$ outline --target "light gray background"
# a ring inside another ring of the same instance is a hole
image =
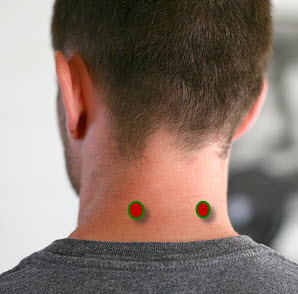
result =
[[[0,248],[0,273],[16,265],[22,258],[46,246],[55,239],[67,237],[75,227],[78,213],[78,199],[72,190],[66,175],[61,144],[58,132],[55,107],[56,84],[53,55],[51,50],[49,28],[53,1],[28,0],[24,1],[16,0],[2,1],[0,3],[0,100],[1,104],[0,113]],[[275,0],[275,17],[295,18],[298,14],[298,1],[290,0]],[[297,229],[293,227],[291,232],[282,237],[282,241],[276,243],[276,248],[284,254],[292,258],[298,257],[298,253],[293,248],[286,245],[287,236]]]

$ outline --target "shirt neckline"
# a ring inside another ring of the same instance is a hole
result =
[[[78,257],[94,257],[103,259],[141,261],[174,260],[172,259],[181,260],[188,256],[194,256],[198,259],[203,259],[214,258],[231,254],[246,252],[252,249],[259,251],[267,247],[267,246],[257,243],[247,235],[239,235],[231,237],[218,239],[180,242],[125,242],[103,241],[99,241],[65,238],[56,240],[43,250],[56,255]]]

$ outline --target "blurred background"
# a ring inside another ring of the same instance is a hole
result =
[[[67,178],[64,162],[62,145],[59,137],[55,106],[56,96],[56,81],[53,54],[51,50],[49,29],[53,2],[36,0],[24,1],[11,0],[0,2],[0,33],[1,37],[0,62],[0,77],[1,101],[0,114],[1,120],[0,165],[0,273],[13,267],[24,257],[49,245],[53,240],[66,237],[75,229],[78,211],[78,198],[74,193]],[[298,133],[296,129],[298,122],[298,1],[288,0],[274,0],[275,37],[274,56],[267,76],[269,81],[269,92],[263,111],[251,131],[234,144],[231,158],[229,200],[229,213],[235,229],[240,233],[249,235],[254,239],[273,248],[293,261],[298,262]]]

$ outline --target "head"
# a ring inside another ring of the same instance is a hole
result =
[[[232,143],[246,132],[252,125],[258,116],[266,95],[267,83],[265,76],[272,52],[272,28],[271,5],[269,0],[200,0],[196,1],[184,0],[120,0],[96,0],[92,1],[76,0],[56,0],[52,24],[52,41],[55,54],[56,66],[59,88],[57,101],[60,130],[64,145],[68,173],[75,191],[79,193],[84,168],[88,168],[85,159],[93,155],[100,165],[104,158],[109,158],[120,167],[131,166],[144,157],[145,151],[150,145],[150,138],[156,134],[166,134],[175,152],[185,158],[209,146],[217,146],[214,156],[223,161],[228,160]]]

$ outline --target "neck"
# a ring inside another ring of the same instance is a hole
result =
[[[215,155],[215,148],[205,149],[183,161],[177,160],[178,156],[171,153],[170,149],[151,146],[151,153],[146,155],[146,162],[130,168],[126,168],[125,172],[111,172],[107,166],[101,165],[101,170],[95,167],[93,171],[85,176],[80,192],[80,209],[78,226],[69,237],[71,238],[104,241],[134,242],[178,242],[216,239],[237,236],[229,220],[227,209],[227,193],[228,159],[224,161]],[[128,205],[135,200],[142,202],[146,211],[141,219],[135,220],[128,216]],[[211,212],[207,219],[199,218],[195,211],[197,203],[203,200],[210,204]],[[100,179],[100,182],[94,181],[94,178]],[[88,169],[90,171],[90,162]]]

